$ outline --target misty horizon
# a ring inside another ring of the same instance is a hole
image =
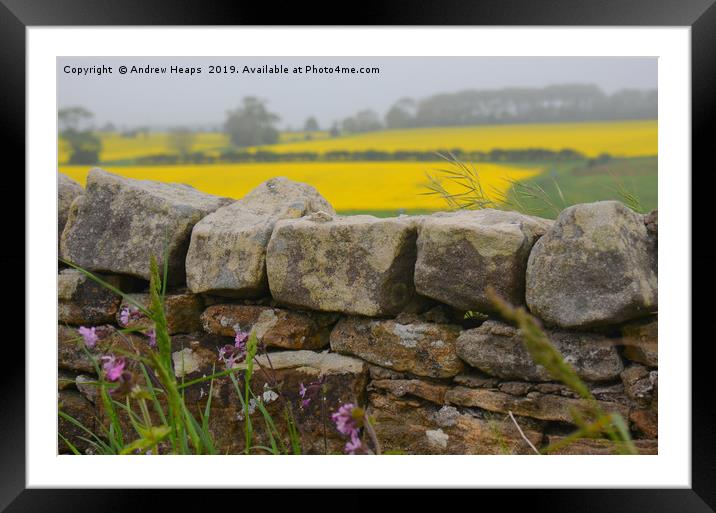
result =
[[[655,58],[593,57],[351,57],[334,58],[318,57],[221,57],[150,57],[83,58],[58,58],[58,108],[81,106],[94,113],[93,126],[101,127],[110,123],[121,129],[143,126],[156,130],[185,125],[194,129],[220,129],[228,111],[239,106],[243,97],[254,96],[266,101],[267,108],[281,118],[276,125],[283,130],[301,130],[307,118],[315,116],[322,130],[361,110],[372,110],[382,118],[394,103],[405,97],[418,101],[438,95],[466,92],[522,88],[537,89],[558,85],[594,85],[607,95],[623,90],[657,91],[657,62]],[[306,67],[310,65],[316,69],[327,66],[379,67],[380,74],[338,74],[326,73],[302,74],[242,72],[245,66],[252,69]],[[122,65],[165,69],[164,73],[118,74],[116,70]],[[207,74],[208,66],[234,66],[236,73]],[[112,68],[112,73],[77,75],[63,70],[96,70]],[[167,73],[170,66],[186,69],[186,73]],[[200,73],[187,73],[192,68],[203,68]]]

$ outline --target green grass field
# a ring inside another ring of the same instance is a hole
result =
[[[637,158],[615,159],[606,163],[590,166],[587,161],[579,161],[548,164],[542,174],[522,182],[528,186],[540,186],[555,204],[563,208],[572,204],[614,199],[626,202],[622,192],[628,192],[638,199],[638,211],[645,213],[658,207],[658,157],[635,157]],[[525,200],[526,205],[538,209],[543,201]],[[555,217],[550,213],[544,212],[545,217]]]

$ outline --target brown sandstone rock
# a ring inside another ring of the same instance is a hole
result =
[[[646,368],[640,365],[635,364],[625,369],[621,374],[621,376],[626,394],[635,402],[640,406],[645,407],[649,406],[654,398],[656,390],[658,377],[658,371],[650,371]]]
[[[93,405],[76,390],[65,390],[58,393],[58,410],[75,419],[92,432],[97,432],[97,427],[95,419],[95,411]],[[60,416],[58,422],[58,433],[67,439],[79,452],[83,454],[90,449],[90,444],[81,438],[89,438],[87,433],[80,427]],[[58,452],[61,454],[71,454],[72,450],[58,435]]]
[[[368,413],[374,419],[377,436],[385,451],[407,454],[533,454],[531,450],[510,420],[480,418],[459,412],[456,408],[449,406],[439,406],[428,403],[414,402],[388,394],[374,393],[370,393]],[[541,432],[523,428],[528,439],[535,445],[539,445],[542,438]]]
[[[456,376],[464,367],[455,350],[455,341],[459,333],[458,326],[429,323],[419,323],[403,325],[391,320],[377,320],[355,317],[342,319],[333,330],[330,338],[332,350],[340,353],[355,355],[369,362],[401,372],[408,372],[421,376],[440,378]]]
[[[589,439],[584,438],[578,439],[559,449],[548,454],[563,455],[614,455],[619,454],[617,445],[610,440],[604,439]],[[633,440],[639,454],[644,455],[654,455],[658,454],[658,444],[657,440]],[[561,436],[550,435],[547,440],[550,445],[559,442],[565,438]]]
[[[506,413],[512,410],[513,414],[542,420],[575,423],[571,412],[572,408],[586,418],[592,418],[587,400],[570,398],[533,392],[524,397],[514,396],[506,393],[487,389],[477,389],[462,387],[455,387],[448,391],[445,398],[448,403],[468,407],[476,407],[495,412]],[[615,412],[620,414],[626,419],[629,415],[629,409],[622,404],[599,401],[599,406],[606,412]]]
[[[493,377],[487,376],[480,372],[473,369],[470,369],[465,372],[459,374],[453,378],[453,382],[456,384],[468,387],[479,388],[493,388],[497,387],[499,380]]]
[[[633,428],[642,433],[648,438],[658,438],[658,412],[654,409],[634,409],[630,415],[629,420],[631,421]]]
[[[201,317],[204,329],[208,333],[226,336],[234,336],[238,329],[245,331],[255,331],[258,339],[269,347],[279,347],[287,349],[319,349],[328,346],[331,328],[337,319],[336,315],[313,312],[296,312],[284,309],[253,305],[219,304],[211,306],[205,310]]]
[[[418,397],[439,405],[445,404],[445,395],[449,387],[446,385],[428,382],[423,380],[411,379],[404,380],[398,379],[384,379],[380,380],[372,380],[369,385],[369,390],[373,389],[386,391],[397,397],[402,397],[406,395]]]
[[[164,297],[165,307],[165,315],[167,322],[167,327],[170,335],[181,333],[189,333],[200,330],[202,326],[200,317],[204,308],[204,301],[201,296],[184,292],[169,293]],[[150,329],[155,325],[149,318],[143,316],[131,319],[125,327],[140,329]],[[151,304],[150,294],[146,293],[131,294],[130,297],[145,308],[150,310]],[[139,311],[135,306],[124,298],[116,315],[116,323],[121,326],[121,312],[126,307],[131,311]]]
[[[658,319],[655,317],[631,323],[622,327],[622,342],[624,345],[624,356],[630,360],[643,364],[649,367],[658,367]]]

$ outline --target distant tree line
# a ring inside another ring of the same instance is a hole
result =
[[[386,128],[400,128],[520,123],[588,121],[639,119],[652,119],[657,117],[657,91],[628,89],[618,91],[610,95],[606,94],[596,85],[569,84],[548,86],[543,88],[510,88],[487,90],[472,90],[434,95],[418,101],[403,97],[391,107],[385,117]]]
[[[231,150],[225,151],[218,155],[207,155],[202,152],[194,152],[186,154],[161,154],[136,158],[132,161],[139,165],[209,164],[216,163],[286,162],[317,161],[434,161],[440,158],[438,154],[451,154],[460,159],[483,162],[552,161],[586,160],[586,155],[571,149],[564,149],[557,151],[537,148],[525,149],[494,149],[488,152],[476,151],[467,152],[457,148],[434,151],[398,151],[390,152],[373,150],[359,151],[331,151],[321,154],[314,152],[298,152],[280,153],[262,150],[257,151]],[[610,158],[605,153],[601,158]]]
[[[479,90],[471,90],[433,95],[420,100],[404,97],[395,102],[382,118],[375,110],[365,109],[334,123],[328,131],[333,138],[342,134],[370,132],[383,129],[504,124],[517,123],[537,123],[653,119],[657,117],[658,97],[656,90],[623,89],[610,94],[604,93],[598,86],[589,84],[550,85],[542,88],[510,88]],[[273,144],[278,140],[278,132],[273,125],[279,121],[279,116],[268,111],[263,101],[252,96],[243,99],[243,107],[229,112],[225,128],[235,146],[242,147]],[[319,124],[312,115],[305,121],[304,130],[308,132],[319,130]]]

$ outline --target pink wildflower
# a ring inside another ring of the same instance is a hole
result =
[[[99,337],[96,332],[96,328],[94,327],[88,328],[83,326],[78,329],[79,334],[83,337],[85,345],[89,348],[94,348],[96,344],[99,339]]]
[[[121,311],[120,314],[120,325],[123,326],[127,326],[127,323],[128,325],[130,319],[130,315],[129,308],[125,306]]]
[[[357,431],[353,431],[351,434],[351,438],[346,444],[344,449],[347,455],[348,454],[354,455],[358,452],[363,452],[363,447]]]
[[[299,383],[299,395],[302,400],[301,400],[300,404],[302,409],[306,408],[310,403],[313,399],[317,398],[322,387],[324,383],[324,376],[321,376],[319,379],[310,383],[306,386],[303,382]]]
[[[235,343],[235,347],[239,349],[245,350],[246,346],[246,342],[248,341],[249,335],[248,333],[240,330],[236,330]]]
[[[347,403],[342,405],[337,412],[332,414],[331,418],[336,425],[338,431],[343,434],[352,436],[353,432],[357,432],[358,427],[356,424],[352,414],[356,405],[352,403]]]
[[[102,367],[105,373],[105,376],[108,381],[117,381],[121,377],[124,370],[125,364],[124,358],[117,358],[113,355],[106,355],[101,358],[104,363]]]
[[[237,367],[239,363],[244,361],[246,357],[247,345],[249,334],[238,329],[236,333],[234,346],[227,344],[220,348],[218,354],[218,359],[226,364],[227,369],[229,369]]]
[[[156,332],[154,328],[153,328],[145,332],[145,333],[149,340],[149,343],[150,347],[156,347]]]
[[[121,326],[126,327],[131,320],[135,320],[140,319],[145,316],[137,309],[126,306],[124,306],[121,311],[120,314],[119,322]]]

